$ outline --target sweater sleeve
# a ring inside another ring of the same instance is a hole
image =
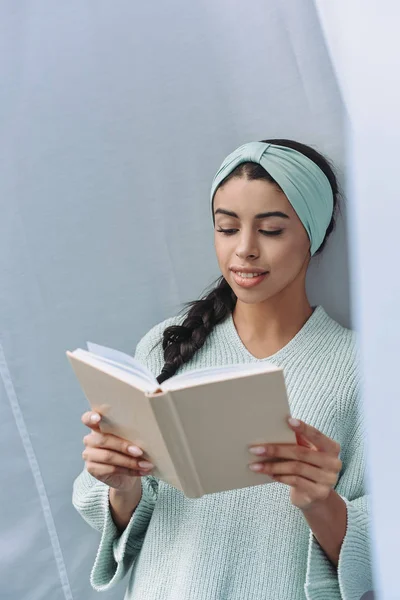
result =
[[[141,477],[142,491],[140,502],[133,513],[129,523],[121,535],[113,520],[109,504],[109,486],[94,478],[85,468],[75,480],[73,486],[73,505],[87,523],[96,530],[100,532],[101,538],[94,564],[90,577],[90,582],[93,588],[98,591],[106,591],[123,579],[133,565],[142,547],[157,499],[158,491],[158,479],[152,476]],[[174,318],[156,325],[141,339],[136,348],[135,358],[152,371],[155,376],[159,374],[163,365],[162,334],[164,328],[174,322]]]
[[[141,477],[142,493],[140,501],[133,514],[128,525],[121,535],[112,518],[109,503],[109,486],[99,481],[84,469],[74,482],[73,491],[73,505],[87,523],[92,527],[100,532],[101,538],[94,564],[90,576],[90,582],[95,591],[104,591],[110,589],[126,575],[140,551],[154,508],[157,496],[158,481],[151,476]]]
[[[367,592],[373,589],[372,571],[370,543],[370,507],[369,496],[366,491],[366,483],[365,430],[361,404],[357,387],[344,420],[346,429],[343,439],[341,458],[343,465],[339,479],[335,489],[347,505],[347,524],[345,536],[341,547],[337,570],[324,552],[311,531],[310,532],[307,572],[305,588],[307,600],[323,600],[327,598],[340,596],[344,600],[359,600]]]

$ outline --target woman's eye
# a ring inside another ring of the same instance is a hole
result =
[[[231,235],[237,232],[239,230],[235,229],[224,229],[221,228],[217,229],[217,232],[223,233],[227,235]]]
[[[265,230],[259,230],[263,235],[270,236],[277,236],[283,233],[283,229],[280,230],[269,231]]]
[[[280,235],[283,231],[283,229],[279,230],[275,230],[271,231],[263,230],[259,230],[260,233],[266,236],[276,236]],[[227,235],[231,235],[235,234],[238,230],[239,229],[226,229],[220,228],[216,231]]]

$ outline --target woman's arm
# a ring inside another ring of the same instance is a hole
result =
[[[141,478],[138,476],[132,489],[128,491],[121,491],[114,488],[110,488],[109,495],[109,502],[111,515],[116,526],[121,533],[124,531],[130,521],[133,513],[141,500],[142,494],[142,489]]]
[[[335,567],[338,566],[340,550],[346,533],[347,523],[347,510],[346,503],[333,489],[327,499],[316,504],[308,509],[303,509],[302,512],[319,544]]]

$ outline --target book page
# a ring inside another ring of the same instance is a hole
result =
[[[190,386],[213,382],[222,381],[259,373],[273,372],[281,369],[266,361],[262,363],[237,364],[203,368],[190,371],[184,373],[173,377],[167,380],[160,385],[162,391],[169,391],[182,389]]]
[[[85,363],[94,367],[101,371],[121,380],[146,393],[153,393],[159,386],[155,380],[155,383],[147,381],[145,375],[139,371],[136,371],[132,368],[113,362],[112,360],[97,356],[80,348],[71,353],[71,355]]]
[[[131,356],[121,351],[90,342],[87,342],[88,351],[98,359],[105,360],[118,367],[128,369],[128,372],[132,372],[143,377],[143,379],[151,384],[151,388],[158,385],[157,381],[152,372],[143,365],[137,360]]]

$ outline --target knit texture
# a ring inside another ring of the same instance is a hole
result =
[[[231,314],[214,329],[203,346],[178,372],[209,366],[267,361],[283,368],[292,415],[317,428],[340,443],[343,467],[335,489],[347,504],[347,530],[340,554],[338,569],[333,566],[314,537],[301,511],[290,503],[290,486],[277,482],[208,495],[195,499],[186,498],[182,492],[152,476],[142,477],[142,498],[125,531],[120,535],[109,511],[109,487],[95,479],[85,469],[74,481],[73,504],[88,524],[100,532],[100,543],[90,578],[91,585],[98,591],[108,590],[129,573],[125,600],[337,600],[359,600],[364,593],[373,588],[371,570],[368,499],[365,489],[365,432],[359,397],[360,385],[355,334],[330,318],[321,306],[317,306],[305,325],[285,347],[266,359],[257,359],[246,349],[237,332]],[[157,376],[163,367],[162,333],[166,326],[182,322],[182,317],[174,317],[154,326],[137,345],[136,357]]]

